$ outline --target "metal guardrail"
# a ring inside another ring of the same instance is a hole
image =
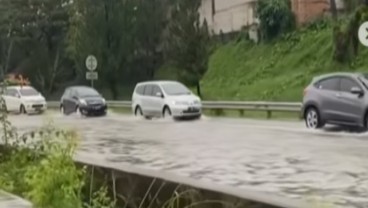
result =
[[[242,101],[203,101],[202,103],[203,109],[208,110],[212,110],[216,112],[216,114],[221,115],[226,110],[234,110],[239,111],[242,116],[245,111],[254,111],[267,112],[267,117],[270,118],[272,117],[272,112],[282,112],[299,113],[301,110],[302,104],[297,102],[266,102],[260,101],[262,102]],[[107,101],[108,107],[117,108],[131,108],[131,101]],[[48,107],[54,108],[59,106],[59,102],[55,101],[48,102]]]

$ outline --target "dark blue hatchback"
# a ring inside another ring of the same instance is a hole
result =
[[[106,115],[107,111],[107,105],[105,100],[102,95],[93,88],[85,86],[75,86],[66,88],[60,102],[60,110],[64,115],[68,115],[74,113],[80,114],[85,116],[94,115]]]

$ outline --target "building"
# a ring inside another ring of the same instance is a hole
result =
[[[202,0],[202,4],[199,12],[203,20],[206,19],[210,30],[212,30],[215,35],[232,33],[235,32],[239,32],[243,28],[251,28],[254,32],[254,25],[258,25],[258,20],[256,16],[256,4],[257,0]],[[296,17],[298,25],[306,23],[325,14],[330,8],[330,0],[291,0],[292,4],[292,9]],[[343,0],[336,0],[338,9],[343,9]]]
[[[252,25],[257,23],[255,12],[255,5],[257,0],[202,0],[202,4],[199,12],[200,12],[202,18],[207,20],[208,25],[210,29],[216,34],[224,33],[225,34],[233,32],[240,31],[244,27]]]
[[[312,21],[317,18],[326,14],[326,13],[330,13],[330,0],[293,0],[292,3],[292,9],[296,17],[296,20],[299,25]],[[334,0],[336,1],[336,5],[338,10],[343,10],[344,7],[343,0]]]

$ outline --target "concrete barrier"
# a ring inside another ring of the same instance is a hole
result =
[[[19,197],[1,190],[0,191],[0,208],[31,208],[34,206],[29,202]]]

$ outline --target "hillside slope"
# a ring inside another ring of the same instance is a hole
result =
[[[286,101],[300,101],[302,98],[303,89],[310,81],[312,77],[318,74],[335,71],[368,71],[368,49],[361,47],[359,56],[349,65],[340,65],[333,62],[332,59],[333,48],[332,43],[332,32],[331,28],[326,27],[322,29],[307,29],[288,35],[282,39],[272,43],[262,44],[258,45],[244,41],[236,43],[235,42],[219,47],[214,54],[210,57],[209,69],[202,81],[202,86],[204,94],[204,98],[208,100],[243,100]]]

